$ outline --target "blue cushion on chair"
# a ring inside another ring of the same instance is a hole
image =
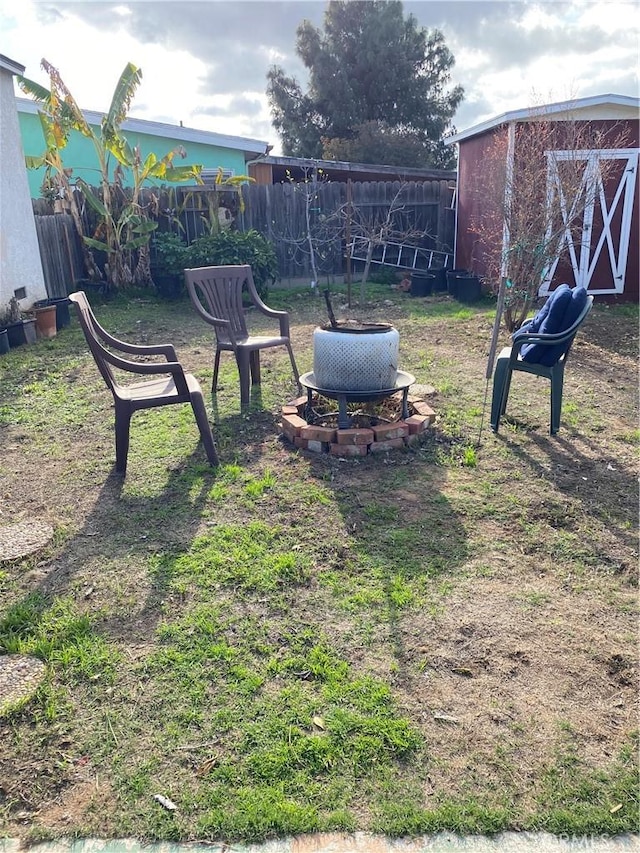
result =
[[[575,323],[587,303],[588,295],[586,289],[582,286],[577,286],[571,292],[571,299],[566,309],[562,324],[560,331],[566,331]],[[547,366],[553,366],[567,351],[571,344],[571,339],[564,343],[545,347],[546,352],[541,356],[540,363]]]
[[[561,284],[551,295],[543,307],[533,319],[526,329],[528,333],[547,334],[556,334],[562,332],[572,324],[566,323],[565,319],[572,302],[572,292],[568,284]],[[552,366],[561,356],[566,349],[565,345],[552,346],[541,344],[527,344],[522,347],[521,352],[522,359],[527,362]]]

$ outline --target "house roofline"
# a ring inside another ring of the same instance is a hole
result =
[[[134,118],[126,118],[121,126],[124,130],[156,136],[170,137],[178,141],[198,143],[242,151],[251,156],[263,154],[268,146],[268,142],[249,138],[226,135],[167,123]],[[31,99],[16,97],[17,112],[36,114],[39,110],[39,105]],[[104,113],[87,110],[83,110],[83,115],[89,124],[100,126]]]
[[[14,60],[9,58],[4,55],[0,54],[0,68],[8,71],[12,74],[23,75],[26,68]]]
[[[616,106],[640,111],[640,98],[616,94],[605,94],[522,109],[506,112],[471,127],[444,140],[445,144],[451,145],[486,132],[496,127],[516,121],[529,121],[564,113],[582,111],[593,107],[604,106]]]

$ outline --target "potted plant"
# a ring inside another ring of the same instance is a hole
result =
[[[168,298],[178,298],[184,293],[184,269],[188,267],[188,247],[179,236],[171,232],[155,232],[153,240],[154,261],[152,265],[152,278],[158,293],[162,296]]]
[[[18,302],[16,298],[12,297],[9,303],[6,329],[8,336],[10,347],[16,347],[26,343],[35,343],[37,338],[36,331],[36,321],[34,317],[23,316]]]

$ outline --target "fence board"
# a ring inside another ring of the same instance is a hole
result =
[[[276,252],[280,277],[285,278],[312,277],[306,225],[307,205],[313,234],[317,243],[316,262],[319,275],[330,277],[342,274],[345,268],[347,184],[340,182],[320,182],[316,185],[284,183],[270,185],[250,185],[243,187],[244,211],[238,209],[237,196],[226,193],[221,197],[221,206],[229,205],[235,216],[235,227],[243,231],[254,229],[273,242]],[[386,222],[392,203],[391,230],[401,234],[412,232],[411,243],[423,248],[452,252],[454,240],[454,215],[451,206],[452,189],[446,181],[431,180],[423,182],[352,182],[351,237],[357,237],[378,230]],[[81,247],[71,217],[65,214],[46,215],[43,207],[34,201],[34,210],[48,296],[63,296],[84,275]],[[156,212],[160,229],[176,228],[175,219],[181,222],[180,235],[189,243],[207,231],[207,193],[186,187],[144,191],[140,201]]]
[[[46,290],[50,298],[65,296],[74,289],[74,284],[83,277],[83,267],[82,252],[71,215],[57,213],[48,215],[44,214],[34,216],[42,263]]]

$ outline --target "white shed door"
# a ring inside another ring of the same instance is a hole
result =
[[[557,198],[565,227],[554,263],[545,272],[540,289],[540,295],[548,293],[561,256],[568,255],[576,284],[582,285],[593,294],[610,294],[623,293],[631,227],[634,198],[637,176],[639,149],[603,149],[581,152],[560,150],[547,152],[547,202],[550,206]],[[582,185],[575,198],[567,198],[562,183],[562,162],[577,159],[584,161]],[[606,188],[602,178],[601,165],[602,161],[617,161],[607,167]],[[576,224],[581,225],[580,236],[576,236]]]

